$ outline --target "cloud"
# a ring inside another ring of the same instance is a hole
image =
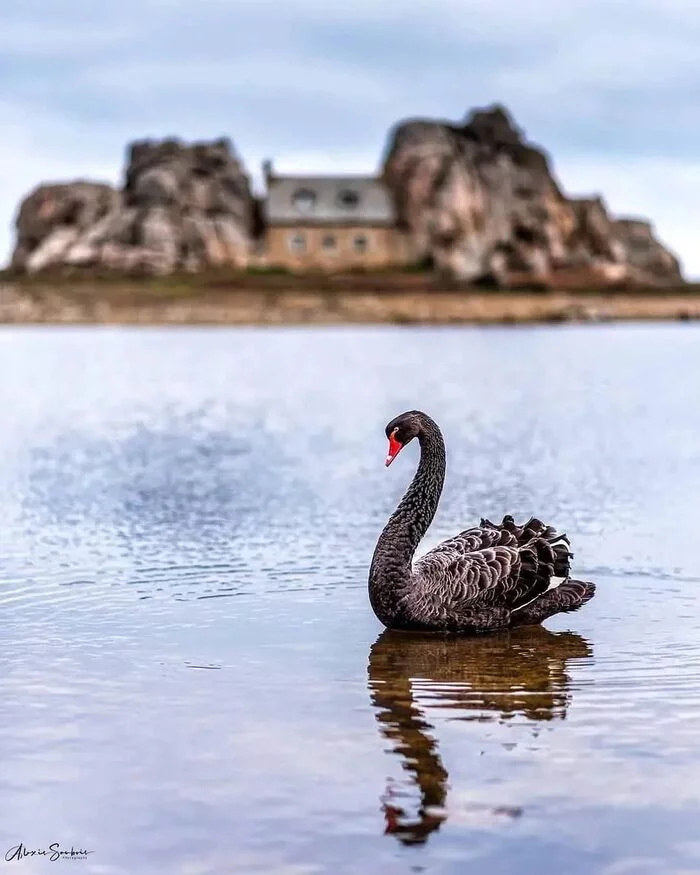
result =
[[[88,24],[78,0],[58,0],[50,5],[6,0],[0,44],[0,74],[10,121],[0,148],[0,253],[9,249],[10,231],[4,229],[23,193],[44,178],[100,175],[116,181],[128,139],[175,134],[188,138],[230,135],[253,174],[264,156],[272,156],[279,168],[313,170],[308,161],[318,160],[317,170],[375,168],[389,127],[402,117],[423,115],[460,120],[470,108],[498,100],[507,104],[530,139],[551,152],[566,190],[601,190],[615,210],[646,213],[692,274],[700,276],[700,260],[691,244],[691,204],[697,202],[698,184],[693,165],[700,150],[697,86],[699,71],[700,7],[688,0],[639,0],[633,5],[600,0],[570,0],[565,4],[535,0],[386,0],[357,0],[352,4],[329,4],[324,0],[237,0],[201,0],[195,9],[183,0],[128,0],[95,8]]]

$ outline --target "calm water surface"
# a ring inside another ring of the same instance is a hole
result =
[[[277,875],[432,873],[662,875],[700,873],[700,330],[694,325],[525,328],[269,330],[7,329],[0,332],[0,610],[0,848],[82,847],[93,851],[87,862],[55,864],[37,857],[3,863],[8,872],[151,873]],[[393,415],[418,406],[443,425],[449,453],[446,492],[426,546],[485,517],[542,515],[572,536],[577,572],[599,583],[598,596],[578,614],[554,618],[543,628],[475,640],[439,641],[384,633],[368,606],[365,575],[377,535],[413,473],[418,449],[412,446],[386,471],[384,425]]]

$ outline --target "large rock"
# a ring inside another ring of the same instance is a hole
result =
[[[473,112],[462,126],[431,120],[411,120],[400,123],[391,132],[384,164],[384,177],[395,198],[400,222],[413,238],[416,259],[428,258],[444,272],[465,281],[488,279],[504,284],[515,274],[541,281],[556,281],[557,272],[587,271],[589,283],[609,282],[676,283],[682,280],[678,260],[655,239],[649,224],[611,219],[601,198],[570,200],[562,191],[552,173],[546,153],[526,142],[504,107],[497,105]]]
[[[64,261],[73,247],[95,226],[119,209],[120,199],[118,192],[110,186],[86,181],[76,181],[72,183],[40,185],[22,202],[16,220],[17,242],[12,259],[13,266],[32,272]]]
[[[159,141],[142,141],[131,144],[123,190],[100,184],[81,181],[71,183],[39,186],[22,203],[16,220],[17,242],[11,265],[20,271],[33,272],[56,266],[79,266],[127,272],[165,274],[178,270],[194,271],[217,265],[246,265],[254,222],[254,207],[249,181],[228,140],[185,145],[174,139]]]
[[[624,217],[615,221],[614,226],[617,239],[623,244],[629,269],[635,271],[641,276],[647,278],[651,283],[654,279],[676,281],[682,280],[681,267],[678,258],[656,238],[651,223],[644,219]]]

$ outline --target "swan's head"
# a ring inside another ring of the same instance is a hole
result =
[[[409,411],[394,418],[387,425],[385,430],[389,443],[388,453],[385,464],[388,467],[400,452],[410,441],[422,432],[422,414],[418,411]]]

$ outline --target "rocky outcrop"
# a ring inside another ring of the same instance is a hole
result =
[[[382,173],[395,201],[401,228],[408,233],[410,261],[432,263],[444,274],[466,282],[486,280],[505,286],[520,282],[579,286],[607,284],[677,284],[683,281],[678,260],[657,240],[649,222],[611,217],[601,198],[570,198],[560,189],[544,152],[527,142],[504,108],[498,105],[473,112],[462,126],[428,119],[401,122],[391,133]],[[156,274],[265,264],[254,243],[264,232],[264,210],[252,195],[248,178],[228,139],[187,145],[173,139],[134,142],[129,149],[124,185],[120,188],[89,181],[40,185],[22,202],[16,219],[17,239],[11,265],[17,272],[34,273],[55,267],[135,274]]]
[[[617,238],[623,245],[627,262],[631,269],[653,280],[681,280],[681,266],[677,257],[670,251],[655,237],[652,224],[647,220],[625,217],[614,222],[614,231]]]
[[[544,282],[555,282],[561,272],[585,272],[588,283],[613,282],[671,284],[682,281],[678,260],[655,238],[649,223],[611,218],[601,198],[570,199],[560,189],[543,151],[527,142],[504,108],[497,105],[473,112],[462,126],[431,120],[411,120],[398,124],[391,133],[384,163],[384,178],[393,193],[401,225],[411,234],[417,260],[428,258],[443,272],[465,281],[489,280],[506,285],[515,274]]]
[[[254,207],[249,181],[228,139],[185,145],[174,139],[159,141],[139,141],[130,146],[124,186],[120,191],[106,185],[82,181],[39,186],[21,204],[16,221],[17,241],[11,266],[19,271],[34,273],[55,266],[88,267],[130,273],[165,274],[178,270],[194,271],[217,265],[245,266],[254,225]]]

